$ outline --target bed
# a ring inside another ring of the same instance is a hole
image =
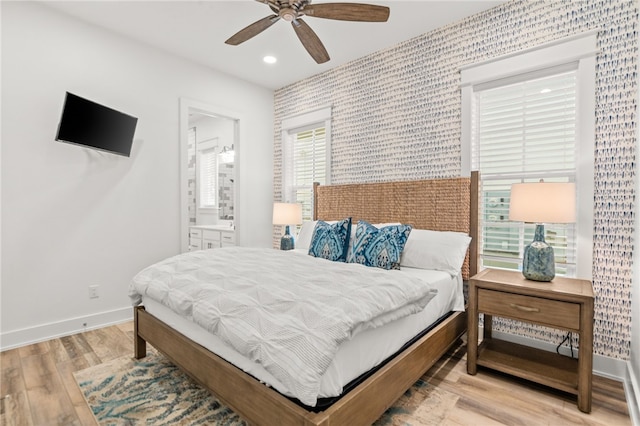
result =
[[[229,354],[216,355],[206,338],[195,334],[162,306],[147,299],[146,304],[134,307],[135,327],[135,357],[139,359],[146,355],[146,342],[151,344],[240,415],[252,424],[303,424],[307,425],[368,424],[373,422],[435,363],[466,330],[466,312],[460,309],[438,316],[437,321],[423,334],[418,335],[374,368],[362,375],[348,380],[347,390],[337,397],[319,399],[315,407],[301,403],[276,385],[265,385],[249,367],[227,361]],[[314,187],[314,218],[329,221],[350,217],[355,221],[362,219],[372,223],[398,222],[412,224],[413,228],[464,233],[472,237],[459,279],[467,279],[477,271],[478,211],[478,175],[474,172],[470,178],[457,178],[398,182],[321,186]],[[289,256],[304,256],[292,252]],[[391,336],[396,332],[386,330]]]

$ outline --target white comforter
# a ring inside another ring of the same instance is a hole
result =
[[[228,247],[228,248],[189,252],[162,261],[143,270],[134,277],[130,289],[130,296],[135,306],[141,302],[141,295],[151,298],[195,322],[217,336],[244,356],[258,363],[289,388],[303,404],[315,406],[322,375],[330,364],[341,343],[364,329],[380,326],[398,318],[421,311],[438,292],[420,279],[376,268],[330,261],[271,249]]]

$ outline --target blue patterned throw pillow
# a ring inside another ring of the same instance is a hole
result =
[[[330,224],[322,221],[318,221],[314,229],[313,235],[308,254],[313,256],[322,258],[333,261],[340,261],[345,262],[349,245],[349,240],[351,232],[351,219],[350,217],[334,224]]]
[[[351,263],[358,263],[368,266],[378,267],[384,269],[400,269],[400,257],[412,228],[412,225],[396,225],[386,226],[379,229],[365,221],[359,221],[357,226],[352,249],[348,261]]]

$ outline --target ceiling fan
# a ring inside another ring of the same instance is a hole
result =
[[[236,33],[224,43],[231,45],[238,45],[259,34],[281,19],[291,23],[298,37],[308,52],[318,64],[327,62],[330,58],[324,46],[314,31],[302,20],[302,16],[349,21],[372,22],[386,22],[390,13],[389,7],[357,3],[335,3],[311,4],[311,0],[255,0],[269,6],[274,14],[257,21]]]

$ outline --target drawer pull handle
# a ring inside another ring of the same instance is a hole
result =
[[[513,303],[511,303],[510,306],[521,311],[528,312],[540,312],[540,309],[538,308],[524,306]]]

